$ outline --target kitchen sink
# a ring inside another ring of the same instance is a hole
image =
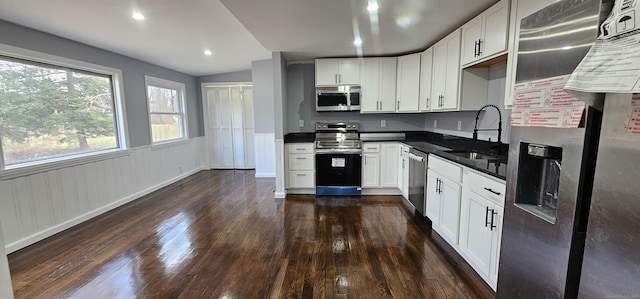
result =
[[[460,157],[467,159],[474,160],[487,160],[498,159],[498,157],[482,154],[474,151],[464,150],[452,150],[444,152]]]

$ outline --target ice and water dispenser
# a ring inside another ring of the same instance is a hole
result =
[[[517,175],[517,184],[515,201],[515,205],[551,223],[556,222],[560,178],[562,167],[562,148],[545,145],[529,143],[521,143],[520,148],[519,163]]]

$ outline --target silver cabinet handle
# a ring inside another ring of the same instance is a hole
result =
[[[425,108],[428,109],[429,107],[430,98],[426,98],[426,104]]]
[[[479,39],[478,42],[478,56],[479,58],[482,54],[482,43],[483,43],[482,39]]]
[[[496,213],[495,209],[492,209],[491,215],[491,219],[490,230],[493,231],[493,229],[497,227],[498,226],[494,225],[494,216],[497,215],[497,211]]]
[[[486,208],[485,215],[485,227],[489,227],[487,226],[491,223],[488,220],[489,209],[488,205]]]
[[[302,157],[298,157],[295,159],[300,160],[305,160],[308,158]]]
[[[400,101],[397,101],[397,106],[396,110],[399,110]]]
[[[306,176],[306,174],[297,174],[297,176]]]

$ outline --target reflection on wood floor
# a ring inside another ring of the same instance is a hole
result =
[[[339,298],[476,298],[493,297],[491,291],[439,237],[431,237],[430,227],[413,215],[398,196],[365,196],[357,198],[290,196],[285,200],[273,199],[274,179],[254,179],[255,171],[214,170],[201,172],[179,182],[10,255],[9,259],[16,298]]]

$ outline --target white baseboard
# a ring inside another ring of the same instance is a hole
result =
[[[169,185],[187,177],[203,170],[207,170],[207,167],[201,165],[201,167],[150,187],[118,200],[94,210],[78,216],[69,220],[48,228],[9,244],[5,247],[7,254],[11,253],[49,237],[97,216],[116,208]]]
[[[286,192],[275,192],[275,193],[274,197],[278,199],[282,199],[286,198]]]
[[[255,176],[257,178],[275,178],[276,176],[276,174],[274,173],[256,173]]]
[[[402,195],[401,191],[397,188],[363,188],[362,191],[362,195]]]

